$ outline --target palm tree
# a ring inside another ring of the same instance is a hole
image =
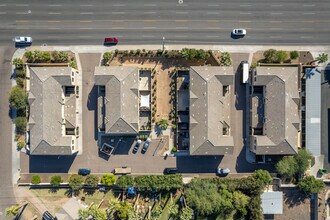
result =
[[[317,62],[318,60],[318,63],[321,63],[319,64],[324,63],[328,61],[328,54],[322,53],[323,54],[319,54],[319,55],[316,59]]]

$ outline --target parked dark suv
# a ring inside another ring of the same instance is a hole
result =
[[[78,174],[84,176],[89,175],[91,172],[91,170],[86,168],[82,168],[78,170]]]
[[[164,174],[176,174],[178,171],[178,169],[176,168],[165,168],[164,170]]]
[[[151,142],[151,139],[148,138],[145,142],[142,149],[142,153],[145,153],[149,147]]]

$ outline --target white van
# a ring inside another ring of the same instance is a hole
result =
[[[249,83],[249,65],[247,61],[242,61],[241,66],[242,64],[242,83],[244,84]]]

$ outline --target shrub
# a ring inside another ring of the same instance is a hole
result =
[[[115,176],[112,174],[105,174],[103,175],[101,180],[102,184],[104,184],[108,186],[110,186],[114,184],[116,180]]]
[[[164,118],[160,119],[156,124],[157,125],[162,129],[165,129],[163,130],[167,129],[168,125],[168,120]]]
[[[134,180],[132,176],[124,175],[122,176],[121,176],[117,179],[116,184],[117,186],[122,188],[126,188],[130,187],[134,185]]]
[[[34,184],[40,184],[41,183],[41,179],[40,176],[36,175],[33,175],[32,178],[31,183]]]
[[[99,177],[95,175],[88,175],[85,180],[85,185],[93,187],[96,187],[98,185],[99,181]]]
[[[172,152],[177,152],[177,149],[174,145],[172,148]]]
[[[70,67],[76,69],[77,69],[77,65],[76,61],[70,61],[69,64]]]
[[[296,59],[300,56],[299,55],[298,51],[291,51],[290,54],[290,59]]]
[[[23,147],[24,149],[26,145],[25,142],[20,141],[18,142],[17,143],[17,147],[20,151]]]
[[[263,54],[265,58],[264,61],[266,63],[273,63],[276,59],[276,52],[278,52],[274,49],[270,49],[265,51],[264,52]]]
[[[16,82],[19,87],[24,88],[24,79],[20,78],[16,78]]]
[[[172,126],[173,131],[174,130],[178,127],[174,124]]]
[[[261,183],[265,185],[270,184],[272,182],[272,178],[267,170],[264,170],[261,169],[254,171],[253,177]]]
[[[22,134],[23,133],[26,131],[27,119],[24,117],[18,117],[15,119],[16,127],[17,132]]]
[[[80,175],[76,174],[72,174],[72,176],[71,174],[68,180],[69,186],[73,189],[71,190],[77,191],[81,189],[83,185],[84,179],[84,177]]]
[[[21,109],[26,108],[27,104],[27,96],[25,92],[21,87],[17,86],[16,86],[11,89],[9,99],[10,107],[18,109]]]
[[[325,188],[325,184],[324,184],[323,180],[319,179],[317,179],[313,176],[308,176],[303,179],[298,183],[298,187],[309,195],[314,193],[318,193],[320,191]]]
[[[53,51],[52,54],[52,62],[61,63],[63,63],[68,62],[69,58],[68,53],[63,51],[57,52],[59,51]]]
[[[28,63],[33,63],[35,59],[35,55],[33,51],[27,51],[27,53],[26,51],[24,55],[26,58]]]
[[[229,53],[228,52],[224,52],[221,54],[220,65],[221,66],[231,66],[232,64],[232,60]]]
[[[25,78],[26,74],[26,73],[24,69],[16,69],[15,72],[17,78]]]
[[[103,58],[104,64],[108,64],[108,63],[110,60],[112,56],[112,53],[110,52],[106,52],[103,54]]]
[[[282,63],[286,60],[288,59],[288,55],[286,51],[279,50],[281,51],[276,51],[276,56],[274,57],[276,57],[274,61],[277,63]]]
[[[16,58],[13,60],[13,64],[14,64],[16,69],[23,69],[23,64],[24,66],[23,61],[21,58]]]
[[[52,176],[51,179],[50,183],[51,185],[56,187],[57,186],[61,186],[59,185],[63,182],[61,176],[60,176],[54,175],[56,176]]]

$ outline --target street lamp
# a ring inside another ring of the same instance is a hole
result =
[[[162,48],[163,52],[165,49],[164,46],[165,48],[164,42],[165,44],[164,40],[165,42],[165,37],[163,35],[162,42]]]

